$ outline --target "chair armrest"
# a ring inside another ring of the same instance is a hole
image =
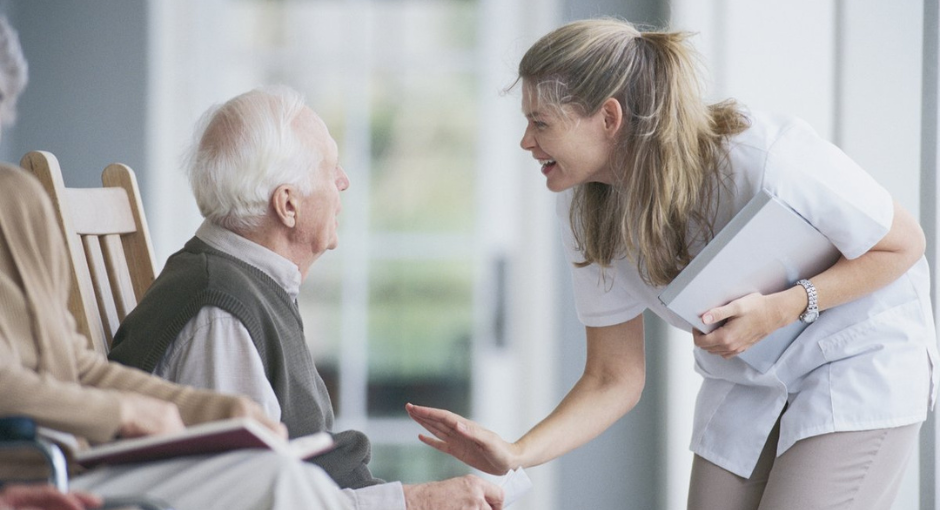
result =
[[[168,504],[160,500],[154,498],[139,496],[129,496],[125,497],[113,497],[105,498],[102,505],[98,510],[112,510],[126,508],[139,508],[142,510],[175,510]]]
[[[49,482],[62,492],[68,492],[68,470],[65,457],[60,447],[54,443],[38,435],[38,428],[33,418],[18,416],[0,418],[0,449],[10,450],[21,449],[31,449],[39,452],[46,460],[50,468]],[[169,504],[154,498],[140,496],[106,497],[100,510],[109,510],[132,507],[144,510],[174,510]]]
[[[15,416],[0,418],[0,449],[10,450],[19,449],[32,449],[41,454],[49,466],[50,470],[48,481],[62,492],[68,492],[68,470],[66,460],[61,448],[52,442],[37,436],[37,428],[33,419],[27,417]]]

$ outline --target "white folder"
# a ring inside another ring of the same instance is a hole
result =
[[[714,238],[658,296],[663,304],[685,320],[692,327],[708,334],[721,324],[704,325],[700,316],[707,311],[754,292],[765,294],[779,292],[793,285],[800,279],[813,277],[833,265],[841,254],[828,239],[788,206],[765,190],[761,190]],[[775,331],[737,356],[759,372],[766,372],[807,325],[798,320]]]

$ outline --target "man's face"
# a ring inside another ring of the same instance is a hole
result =
[[[297,206],[297,223],[292,241],[298,249],[306,251],[311,255],[311,262],[328,250],[336,248],[338,241],[338,216],[341,210],[340,192],[349,187],[349,180],[338,161],[338,149],[325,124],[309,107],[303,111],[295,121],[297,129],[312,148],[324,156],[319,165],[309,170],[312,187],[310,195],[301,197]]]

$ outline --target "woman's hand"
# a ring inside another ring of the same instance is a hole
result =
[[[738,355],[776,330],[787,325],[797,319],[806,305],[807,297],[802,287],[794,287],[781,292],[768,295],[753,293],[711,310],[702,315],[702,321],[706,324],[714,324],[725,321],[723,325],[707,334],[694,329],[693,334],[695,345],[713,354],[728,358]]]
[[[405,405],[407,413],[417,422],[434,435],[437,439],[423,435],[418,435],[421,441],[442,452],[451,455],[472,467],[493,475],[503,475],[517,467],[516,454],[514,445],[505,441],[496,434],[454,413],[444,410],[413,405],[409,403]]]
[[[254,401],[244,396],[236,396],[229,411],[229,417],[234,418],[243,417],[252,418],[276,434],[283,439],[288,439],[288,431],[284,424],[272,419],[266,414],[261,406]]]
[[[98,496],[78,491],[66,493],[59,492],[56,488],[50,485],[6,485],[0,492],[0,510],[26,510],[30,509],[55,510],[81,510],[101,507],[102,499]]]
[[[185,427],[178,409],[175,404],[137,393],[122,393],[119,398],[120,404],[120,424],[118,432],[123,437],[136,437],[181,432]]]
[[[494,433],[467,419],[447,411],[408,404],[405,408],[411,417],[436,437],[419,436],[421,441],[482,471],[496,475],[503,475],[512,469],[539,465],[561,456],[593,439],[634,407],[639,400],[645,383],[645,364],[643,315],[616,325],[586,328],[587,352],[584,373],[552,413],[514,443],[507,442]]]
[[[185,427],[176,404],[136,393],[123,393],[120,398],[121,425],[118,433],[123,437],[136,437],[171,433],[183,431]],[[254,419],[283,439],[288,439],[287,429],[283,424],[269,418],[260,406],[252,400],[243,396],[232,396],[226,412],[226,418],[246,417]]]
[[[817,305],[820,312],[852,301],[877,290],[898,279],[923,256],[926,241],[919,223],[895,201],[892,225],[886,235],[867,252],[852,260],[841,257],[832,267],[810,278],[817,290]],[[725,324],[707,335],[697,331],[693,332],[695,344],[708,352],[728,358],[735,356],[775,330],[797,320],[807,306],[807,295],[801,286],[794,286],[781,292],[767,295],[751,294],[703,314],[703,322],[710,324],[726,320]]]

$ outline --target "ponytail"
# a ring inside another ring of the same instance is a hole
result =
[[[635,39],[634,64],[625,95],[631,115],[625,132],[617,166],[633,170],[622,172],[620,188],[625,190],[626,211],[622,218],[618,238],[623,240],[625,252],[633,257],[648,284],[664,285],[673,279],[690,261],[688,234],[692,225],[702,228],[707,239],[712,237],[712,220],[706,216],[714,191],[712,175],[718,170],[714,156],[719,142],[710,129],[710,111],[702,100],[702,90],[692,52],[686,43],[689,33],[648,32]]]

